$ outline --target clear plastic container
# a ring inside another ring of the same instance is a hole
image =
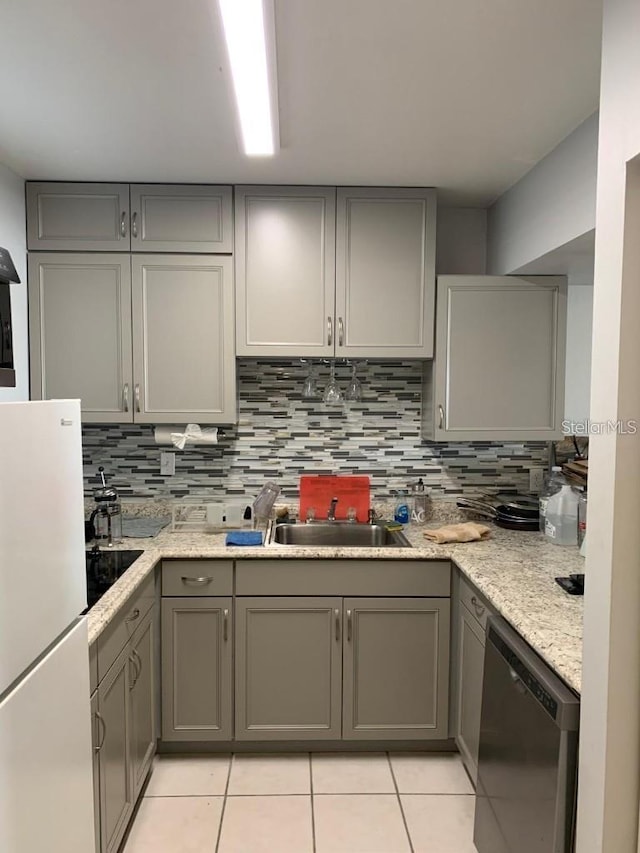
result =
[[[545,537],[554,544],[565,546],[577,545],[578,517],[578,511],[579,497],[569,484],[561,485],[560,490],[547,499],[545,517]]]
[[[578,513],[578,518],[577,541],[578,544],[581,548],[586,536],[587,524],[587,493],[585,489],[579,494]]]
[[[539,500],[539,517],[540,531],[545,534],[545,519],[547,503],[550,497],[559,491],[562,486],[566,484],[566,480],[562,473],[562,468],[559,466],[553,466],[550,475],[546,478]]]

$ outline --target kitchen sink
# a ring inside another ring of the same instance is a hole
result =
[[[347,522],[314,522],[303,524],[278,524],[273,527],[268,544],[311,547],[355,547],[378,548],[406,548],[412,546],[401,531],[390,531],[382,524],[370,524]]]

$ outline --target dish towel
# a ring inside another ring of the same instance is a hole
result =
[[[483,540],[489,538],[491,531],[490,527],[474,522],[466,522],[444,526],[440,528],[424,531],[425,538],[438,544],[457,542],[467,542]]]
[[[258,546],[262,545],[262,533],[259,531],[235,531],[227,533],[225,542],[227,546]]]

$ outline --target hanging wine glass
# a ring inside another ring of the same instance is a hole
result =
[[[302,399],[311,400],[319,399],[318,380],[314,364],[309,362],[307,375],[305,378],[302,391]]]
[[[335,362],[332,360],[330,370],[330,378],[323,395],[323,401],[328,405],[338,405],[343,401],[343,396],[335,378]]]
[[[351,378],[345,394],[345,399],[349,401],[361,401],[362,397],[362,385],[356,375],[357,369],[357,362],[351,362]]]

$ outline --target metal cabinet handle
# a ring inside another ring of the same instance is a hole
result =
[[[330,315],[327,319],[327,345],[332,347],[333,339],[333,321]]]
[[[136,239],[138,235],[137,222],[138,215],[137,212],[134,212],[132,218],[131,228],[132,236]]]
[[[186,584],[190,583],[197,584],[205,584],[213,581],[214,578],[211,576],[195,577],[185,576],[181,577],[182,582]]]
[[[445,416],[443,407],[440,403],[438,406],[439,416],[439,429],[443,429],[444,427],[444,420]]]
[[[228,630],[229,610],[224,608],[223,613],[223,639],[226,643],[228,640]]]
[[[341,348],[344,344],[344,325],[342,317],[338,317],[338,344]]]
[[[138,681],[142,673],[143,666],[143,662],[141,657],[136,649],[132,649],[132,654],[134,657],[135,662],[136,660],[137,675],[135,683]]]
[[[349,608],[347,611],[347,641],[350,642],[352,638],[352,612]]]
[[[136,412],[140,412],[141,411],[140,404],[140,385],[136,383],[134,392],[135,398],[135,402]]]
[[[132,652],[129,656],[128,660],[130,665],[133,669],[133,678],[129,686],[129,690],[132,691],[137,683],[138,677],[138,672],[136,662]]]
[[[134,621],[138,619],[140,615],[140,611],[139,608],[135,608],[132,613],[131,616],[125,619],[125,622],[130,622]]]
[[[129,383],[125,383],[123,387],[123,411],[128,413],[129,409]]]
[[[474,607],[475,611],[478,616],[482,616],[485,612],[485,608],[477,599],[475,595],[471,597],[471,601]]]
[[[94,747],[94,752],[99,753],[103,746],[105,741],[107,728],[104,719],[99,712],[100,711],[95,711],[95,717],[99,724],[101,730],[102,736],[99,743]]]
[[[338,608],[334,609],[335,621],[335,637],[336,641],[340,641],[340,612]]]
[[[123,211],[121,215],[120,226],[120,231],[121,237],[125,237],[126,235],[126,212]]]

